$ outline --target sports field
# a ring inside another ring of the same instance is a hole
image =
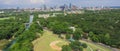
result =
[[[54,34],[50,31],[46,30],[44,30],[44,32],[43,36],[39,38],[34,41],[33,42],[34,47],[34,51],[58,51],[56,50],[51,48],[50,44],[55,41],[64,41],[65,43],[65,41],[59,38],[58,37],[58,36]],[[62,45],[61,43],[60,47]]]
[[[34,46],[34,51],[60,51],[61,49],[62,44],[63,45],[67,45],[68,43],[68,42],[60,38],[58,38],[58,35],[53,34],[52,31],[46,30],[45,29],[42,37],[41,35],[41,37],[37,39],[32,42]],[[98,45],[88,42],[81,40],[81,42],[85,43],[89,46],[85,49],[83,50],[86,51],[94,51],[98,49],[102,51],[111,51],[111,50],[102,46]]]

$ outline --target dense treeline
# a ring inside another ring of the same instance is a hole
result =
[[[28,22],[28,14],[22,14],[20,15],[13,15],[16,17],[4,20],[0,20],[0,39],[9,39],[18,32],[19,32],[18,30],[22,31],[20,29],[24,30],[25,29],[20,27],[25,25],[23,24],[27,22]],[[18,33],[18,34],[19,34],[20,33]]]
[[[63,45],[62,47],[62,51],[83,51],[83,48],[87,48],[87,44],[79,42],[80,41],[74,41],[72,42],[68,45]]]
[[[120,48],[120,29],[119,31],[120,25],[120,10],[105,10],[101,11],[85,11],[85,13],[83,14],[69,14],[65,16],[63,15],[58,15],[55,17],[50,17],[46,19],[42,18],[39,19],[38,16],[39,12],[37,13],[35,13],[35,17],[33,22],[30,27],[29,30],[25,30],[25,26],[24,23],[28,23],[29,21],[29,16],[30,14],[26,12],[27,13],[19,13],[11,15],[12,16],[16,17],[14,18],[4,20],[0,20],[0,40],[3,39],[11,39],[13,37],[16,39],[14,44],[7,50],[12,51],[34,51],[32,50],[33,46],[31,42],[35,39],[37,38],[37,34],[36,34],[37,32],[40,33],[43,31],[42,28],[42,27],[46,27],[53,31],[54,33],[59,35],[64,34],[66,35],[66,39],[68,39],[68,40],[72,38],[72,39],[77,40],[84,38],[86,39],[90,39],[95,42],[98,42],[103,43],[107,45],[111,45],[109,46]],[[67,45],[66,45],[62,47],[66,49],[64,50],[82,50],[83,46],[87,46],[85,45],[84,45],[81,47],[76,48],[77,45],[76,44],[75,42],[71,42],[71,44]],[[75,27],[76,28],[75,30],[77,31],[73,31],[73,30],[69,28],[71,27]],[[41,12],[40,14],[43,14],[44,12],[43,13]],[[49,12],[52,13],[54,12]],[[74,46],[75,44],[75,48]],[[73,46],[72,44],[73,43]]]
[[[33,48],[32,41],[38,37],[36,33],[40,33],[44,30],[42,30],[42,26],[41,28],[37,23],[33,23],[29,29],[30,30],[26,30],[16,38],[16,43],[9,48],[8,50],[11,51],[33,51]]]
[[[109,10],[93,11],[85,11],[85,13],[83,14],[69,14],[65,16],[63,15],[59,15],[56,17],[51,17],[47,19],[45,19],[41,18],[40,23],[41,21],[42,26],[46,26],[52,30],[53,30],[54,33],[60,33],[58,34],[63,33],[68,33],[66,32],[68,28],[68,27],[73,26],[77,28],[80,28],[84,33],[83,32],[82,37],[87,38],[89,38],[95,42],[100,42],[111,46],[114,47],[120,48],[120,36],[119,38],[120,34],[120,29],[119,31],[120,25],[120,11],[119,9],[117,10]],[[59,23],[56,23],[57,22]]]
[[[35,21],[32,23],[31,24],[29,29],[27,30],[26,31],[25,24],[26,23],[30,22],[29,21],[29,19],[30,13],[26,12],[24,13],[16,13],[11,16],[14,16],[14,18],[6,19],[4,20],[0,20],[0,24],[1,22],[0,27],[0,40],[4,39],[13,40],[11,42],[7,44],[5,48],[2,50],[9,51],[33,51],[33,48],[32,41],[38,37],[39,37],[39,35],[35,33],[41,33],[43,30],[41,26],[39,25],[40,24]]]

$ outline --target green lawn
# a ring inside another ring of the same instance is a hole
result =
[[[39,38],[34,41],[33,42],[34,47],[34,51],[56,51],[54,50],[50,47],[50,43],[54,41],[60,41],[58,40],[63,41],[65,41],[59,38],[58,37],[58,36],[54,34],[50,31],[46,30],[44,30],[44,32],[43,36]]]
[[[15,18],[13,17],[7,17],[5,18],[0,18],[0,20],[10,19],[11,18]]]
[[[79,41],[85,43],[94,51],[98,49],[101,51],[112,51],[108,48],[104,47],[100,45],[98,45],[88,42],[81,40]]]

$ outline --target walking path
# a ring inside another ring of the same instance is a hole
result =
[[[87,47],[91,50],[89,51],[95,51],[89,46]]]
[[[91,51],[95,50],[99,49],[97,50],[106,51],[112,51],[112,50],[106,47],[93,43],[87,41],[81,40],[79,41],[85,43],[86,43],[91,50]]]

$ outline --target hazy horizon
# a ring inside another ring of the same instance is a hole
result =
[[[0,0],[0,8],[14,8],[18,7],[23,8],[36,8],[40,7],[45,4],[45,5],[50,6],[58,6],[71,3],[74,5],[78,6],[79,7],[89,7],[102,6],[120,6],[120,0],[8,0],[10,1],[6,0]]]

